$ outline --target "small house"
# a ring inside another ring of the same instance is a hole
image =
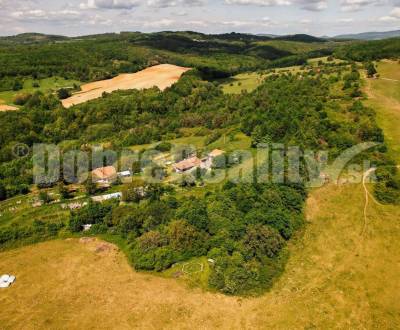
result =
[[[180,173],[184,173],[201,166],[202,162],[198,157],[193,157],[186,159],[179,162],[173,165],[175,172]]]

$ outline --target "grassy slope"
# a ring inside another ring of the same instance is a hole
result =
[[[237,75],[225,81],[227,82],[223,84],[223,89],[224,93],[229,94],[240,94],[244,90],[250,92],[256,89],[262,82],[265,76],[261,74],[255,72],[253,73],[245,73]]]
[[[260,73],[254,72],[249,73],[245,73],[239,74],[228,79],[223,80],[222,86],[224,93],[229,94],[240,94],[244,90],[248,92],[251,92],[261,85],[263,81],[267,74]],[[291,66],[293,67],[278,68],[273,71],[278,72],[290,72],[294,74],[301,71],[301,66]],[[308,60],[308,64],[311,66],[317,66],[319,61],[327,62],[328,57],[321,57]],[[344,62],[335,58],[334,63]],[[286,43],[285,40],[281,42]]]
[[[19,91],[8,91],[0,92],[0,99],[5,103],[12,105],[15,95],[23,93],[33,93],[37,91],[42,91],[40,92],[46,93],[57,90],[64,87],[73,87],[74,84],[80,85],[81,83],[79,81],[71,80],[67,80],[63,78],[59,77],[53,77],[49,78],[38,80],[40,87],[34,88],[32,85],[34,81],[33,79],[26,79],[24,82],[24,88]]]
[[[377,112],[377,117],[379,125],[384,129],[386,139],[393,157],[400,163],[400,82],[384,80],[383,78],[395,79],[400,80],[400,63],[385,61],[378,64],[377,68],[380,75],[380,79],[370,79],[366,80],[366,90],[369,97],[367,104],[374,108]]]
[[[32,207],[33,203],[38,200],[38,194],[34,192],[30,194],[22,196],[17,196],[13,198],[0,202],[0,227],[12,225],[12,224],[29,225],[35,220],[40,220],[46,222],[57,222],[67,220],[69,213],[69,211],[62,210],[59,203],[43,206],[45,207]],[[59,198],[56,194],[56,189],[49,189],[48,191],[53,198]]]

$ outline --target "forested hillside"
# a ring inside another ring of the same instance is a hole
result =
[[[90,81],[108,78],[124,72],[136,72],[148,66],[160,63],[168,63],[197,68],[208,78],[226,77],[236,73],[251,70],[264,69],[271,65],[275,60],[300,54],[296,51],[281,50],[278,45],[258,45],[259,42],[270,40],[270,38],[238,34],[214,35],[206,35],[188,32],[176,33],[161,32],[152,34],[127,33],[110,34],[77,38],[67,38],[39,35],[22,35],[12,38],[4,38],[0,40],[0,90],[7,90],[13,88],[16,79],[21,79],[25,77],[42,78],[58,75],[62,77],[84,81]],[[315,41],[314,50],[323,49],[325,53],[329,51],[324,43]],[[299,58],[288,59],[288,63],[299,64]],[[307,51],[302,54],[301,61],[305,62]]]
[[[400,38],[393,38],[384,40],[370,41],[362,42],[358,41],[336,49],[335,54],[337,57],[356,61],[366,61],[377,60],[387,58],[398,58],[400,55]]]

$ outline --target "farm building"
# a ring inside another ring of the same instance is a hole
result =
[[[129,170],[120,172],[117,173],[118,177],[123,178],[129,177],[131,176],[131,172]]]
[[[122,197],[122,193],[120,192],[116,193],[114,193],[106,195],[98,196],[91,197],[94,202],[101,202],[113,199],[121,199]]]
[[[184,173],[199,167],[203,169],[210,169],[212,166],[215,159],[225,153],[224,151],[217,149],[215,149],[207,155],[207,157],[200,159],[197,157],[192,157],[181,161],[173,165],[175,172],[180,173]]]
[[[97,183],[111,183],[116,179],[117,175],[116,169],[112,166],[108,166],[106,167],[98,168],[93,170],[92,173],[92,177],[94,182]]]
[[[173,165],[175,172],[179,173],[183,173],[191,170],[200,166],[201,166],[202,160],[201,160],[197,157],[193,157],[186,159]]]

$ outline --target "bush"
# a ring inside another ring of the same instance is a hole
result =
[[[12,88],[14,92],[15,91],[18,91],[22,89],[23,89],[23,83],[19,80],[15,80],[15,81]]]
[[[89,204],[80,209],[76,211],[71,212],[70,218],[68,223],[68,227],[71,232],[79,232],[83,230],[83,225],[87,224],[91,224],[93,225],[98,224],[102,224],[107,223],[107,217],[111,217],[111,212],[116,205],[117,202],[112,200],[102,204],[89,201]]]
[[[71,95],[70,91],[68,89],[62,88],[58,90],[57,94],[59,99],[62,100],[70,97]]]
[[[51,202],[52,199],[51,198],[47,192],[41,191],[39,194],[39,199],[43,204],[47,204]]]
[[[158,144],[155,148],[155,150],[162,152],[169,152],[171,150],[172,146],[172,144],[168,142],[162,142]]]
[[[23,93],[21,94],[17,94],[14,98],[13,103],[17,105],[22,106],[26,104],[32,96],[31,94]]]
[[[212,134],[207,137],[205,141],[205,145],[209,145],[215,142],[219,139],[221,138],[222,134],[219,132],[218,131],[214,131]]]

